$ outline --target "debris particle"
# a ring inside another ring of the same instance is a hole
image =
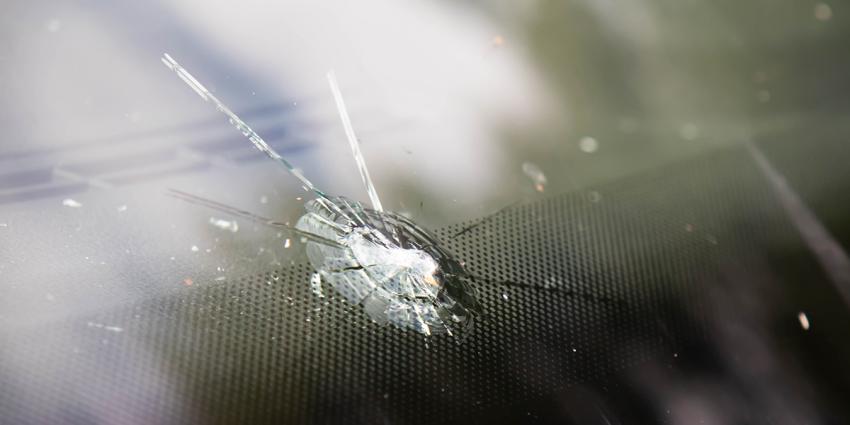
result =
[[[195,245],[194,245],[189,249],[193,252],[198,252],[199,250],[199,248]]]
[[[503,292],[502,297],[504,300],[508,300],[509,298],[507,294],[508,293],[504,293]]]
[[[57,19],[53,18],[55,19],[50,19],[45,26],[45,27],[48,32],[55,33],[61,30],[61,21]]]
[[[289,248],[291,245],[290,239],[288,238],[287,238],[284,243],[284,248]]]
[[[183,284],[186,286],[192,286],[194,282],[193,283],[193,279],[189,278],[185,278],[184,280],[183,278]]]
[[[62,205],[67,207],[74,208],[78,208],[82,207],[82,203],[70,198],[67,198],[62,201]]]
[[[618,127],[621,132],[627,134],[634,133],[638,128],[638,122],[636,119],[629,117],[624,117],[619,120]]]
[[[87,326],[100,329],[104,329],[104,330],[118,333],[123,332],[124,329],[120,327],[116,326],[111,326],[93,322],[87,322]]]
[[[125,212],[127,209],[128,208],[127,205],[120,205],[122,206],[118,206],[117,209],[118,212]]]
[[[814,17],[818,20],[823,21],[827,21],[831,19],[833,15],[832,9],[828,4],[824,3],[817,3],[814,8]]]
[[[219,276],[214,279],[216,281],[225,281],[226,279],[226,277],[224,276]]]
[[[799,312],[798,315],[798,320],[803,330],[807,330],[806,331],[810,329],[810,324],[809,320],[807,316],[804,312]]]
[[[679,133],[683,139],[691,141],[696,139],[699,135],[699,128],[695,124],[691,123],[686,123],[681,126]]]
[[[209,222],[212,225],[223,230],[229,230],[234,233],[238,231],[239,229],[238,223],[234,220],[235,221],[220,219],[214,217],[210,217]]]
[[[598,143],[596,139],[592,137],[584,137],[579,140],[579,146],[580,150],[586,153],[592,153],[598,150]]]
[[[534,184],[534,188],[539,192],[544,192],[547,181],[546,177],[542,170],[536,164],[529,162],[524,162],[522,165],[522,171],[531,179]]]
[[[6,223],[0,223],[0,227],[4,228],[8,227],[8,224]]]
[[[686,224],[685,227],[685,231],[688,232],[693,232],[694,230],[694,225],[692,224]]]
[[[262,204],[266,204],[268,203],[268,199],[267,196],[264,195],[260,197],[260,203]]]

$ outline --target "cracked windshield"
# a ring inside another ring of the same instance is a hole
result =
[[[9,3],[0,19],[0,364],[0,423],[136,424],[175,423],[465,424],[469,423],[612,424],[830,424],[850,421],[850,259],[848,110],[850,9],[836,2],[805,1],[701,2],[660,0],[480,1],[408,0],[245,2],[38,1]]]

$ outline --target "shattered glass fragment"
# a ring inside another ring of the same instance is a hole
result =
[[[481,311],[465,270],[432,236],[409,220],[395,213],[378,211],[365,207],[358,202],[341,197],[326,199],[319,198],[306,202],[305,207],[308,212],[300,218],[295,228],[300,231],[319,236],[331,243],[309,240],[306,247],[308,257],[317,274],[351,304],[363,306],[365,312],[377,323],[390,323],[398,327],[412,329],[424,334],[449,333],[466,328]]]
[[[172,189],[173,196],[223,212],[297,234],[306,245],[307,258],[316,271],[310,278],[311,289],[318,296],[323,297],[322,282],[326,283],[349,303],[361,306],[367,315],[379,324],[389,323],[401,329],[411,329],[426,335],[445,333],[452,335],[471,326],[474,318],[483,313],[471,283],[472,278],[457,260],[423,229],[399,214],[384,211],[370,176],[333,73],[328,73],[328,79],[348,141],[371,202],[372,209],[346,198],[329,196],[311,183],[302,173],[276,152],[253,130],[172,58],[166,54],[161,60],[204,100],[213,103],[256,148],[282,165],[301,182],[305,190],[313,192],[316,197],[305,203],[306,212],[293,227],[252,213]]]

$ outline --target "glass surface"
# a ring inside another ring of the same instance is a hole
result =
[[[135,423],[187,422],[492,423],[842,423],[850,416],[850,314],[847,137],[850,10],[836,1],[485,1],[231,2],[178,2],[12,2],[0,17],[0,379],[0,422]],[[425,299],[437,306],[434,313],[402,313],[342,293],[350,281],[312,281],[327,247],[310,251],[321,226],[296,229],[311,200],[323,195],[348,197],[375,230],[365,238],[397,237],[398,252],[361,253],[354,266],[383,266],[353,290],[384,285],[408,307]],[[338,337],[350,354],[326,354],[355,362],[368,351],[377,367],[375,382],[398,382],[397,393],[327,366],[344,362],[306,354],[321,335],[308,330],[341,327],[310,315],[303,336],[269,344],[216,334],[221,324],[243,323],[248,331],[289,326],[264,307],[251,312],[208,294],[227,293],[280,309],[298,302],[239,283],[245,280],[304,288],[306,310],[339,311],[360,329]],[[210,102],[205,102],[159,60],[167,52],[293,167],[294,173],[259,151]],[[391,350],[396,340],[417,341],[430,369]],[[177,348],[184,313],[192,318],[189,335],[214,343]],[[570,319],[521,304],[533,293],[554,303],[552,312],[574,312]],[[326,76],[333,70],[351,122],[347,130]],[[429,331],[453,320],[451,312],[462,312],[463,333]],[[264,353],[261,373],[232,351]],[[418,414],[436,403],[445,403],[445,417]],[[187,193],[225,206],[192,202],[174,193]],[[463,284],[440,274],[457,266]],[[370,413],[348,415],[349,402]],[[479,308],[470,330],[465,314]],[[419,389],[401,385],[419,375]],[[374,196],[364,186],[364,174],[375,186]],[[501,320],[522,331],[501,331]],[[305,190],[303,176],[319,190]]]

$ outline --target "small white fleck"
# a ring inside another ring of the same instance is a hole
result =
[[[7,226],[8,228],[8,224],[6,223],[0,223],[0,227],[6,228]]]
[[[579,146],[580,150],[586,153],[592,153],[598,150],[598,144],[597,140],[592,137],[584,137],[579,140]]]
[[[577,349],[576,348],[572,348],[572,352],[575,352],[573,353],[577,352]]]
[[[54,33],[58,32],[61,28],[61,21],[57,19],[54,18],[49,20],[46,25],[46,28],[48,32]]]
[[[175,261],[176,259],[176,257],[172,256],[170,258],[171,261]]]
[[[264,195],[260,197],[260,203],[262,204],[266,204],[268,203],[268,199],[267,196]]]
[[[213,279],[216,281],[222,281],[226,280],[226,277],[224,276],[220,276]]]
[[[73,208],[77,208],[82,207],[82,203],[70,198],[67,198],[62,201],[62,205],[68,207]]]
[[[699,128],[695,124],[691,123],[684,123],[680,128],[679,132],[681,137],[686,140],[695,140],[699,135]]]
[[[198,252],[199,250],[199,249],[196,245],[192,245],[190,249],[193,252]]]
[[[629,134],[635,132],[638,128],[638,123],[636,119],[629,117],[625,117],[619,120],[618,127],[621,132]]]
[[[807,316],[804,312],[799,312],[798,315],[798,320],[803,330],[809,330],[810,328],[810,324],[809,320]]]
[[[284,243],[284,248],[289,248],[291,245],[290,239],[288,238],[287,238]]]
[[[824,21],[830,20],[832,18],[833,14],[831,7],[825,3],[817,3],[814,8],[814,15],[817,20]]]
[[[127,205],[120,205],[122,206],[118,206],[117,209],[118,212],[125,212],[127,209],[128,208]]]
[[[111,326],[93,322],[87,322],[87,326],[105,330],[113,332],[119,332],[117,333],[123,332],[124,329],[120,327],[116,326]]]
[[[508,296],[505,292],[504,294],[503,292],[502,297],[504,300],[508,300],[509,297]]]
[[[239,229],[238,223],[235,221],[226,220],[222,219],[218,219],[214,217],[210,217],[209,222],[212,225],[223,230],[229,230],[234,233],[238,231]]]

